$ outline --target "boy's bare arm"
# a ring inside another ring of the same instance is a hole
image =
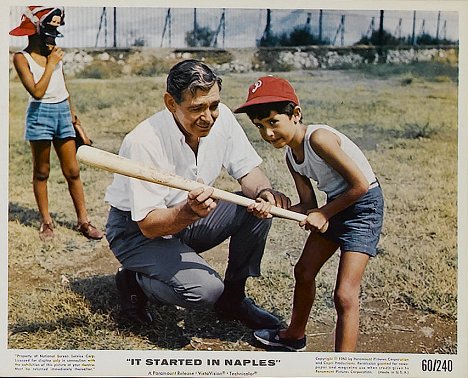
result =
[[[315,152],[323,159],[345,179],[348,184],[348,188],[333,201],[320,208],[320,212],[328,219],[345,209],[355,202],[368,191],[369,185],[368,181],[363,173],[350,157],[341,149],[339,138],[329,130],[320,129],[311,134],[310,143]]]

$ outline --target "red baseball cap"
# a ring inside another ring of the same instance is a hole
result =
[[[30,36],[39,33],[39,29],[43,21],[53,12],[57,10],[60,10],[61,24],[63,25],[64,10],[63,7],[32,6],[28,6],[23,13],[20,25],[9,32],[10,35],[17,36]],[[57,37],[63,36],[57,31],[55,33]]]
[[[234,113],[244,113],[248,107],[254,105],[277,102],[290,101],[299,106],[299,100],[294,89],[288,81],[284,79],[272,76],[265,76],[260,78],[249,87],[247,101],[241,106],[234,110]]]

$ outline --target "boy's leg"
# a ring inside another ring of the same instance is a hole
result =
[[[335,291],[334,295],[335,305],[337,312],[337,320],[335,340],[335,351],[346,352],[354,352],[356,348],[359,331],[359,295],[362,277],[369,259],[369,255],[358,252],[346,251],[341,254]]]
[[[304,337],[305,331],[309,316],[315,297],[316,290],[315,279],[318,273],[327,260],[334,254],[338,247],[337,244],[324,238],[315,232],[311,232],[307,240],[302,253],[295,267],[294,273],[295,279],[295,283],[291,321],[289,327],[285,330],[280,332],[280,338],[297,340]]]
[[[51,141],[41,140],[39,141],[31,141],[30,145],[32,153],[33,163],[33,189],[36,201],[40,214],[42,223],[51,224],[52,220],[49,213],[47,183],[50,171],[50,155]]]

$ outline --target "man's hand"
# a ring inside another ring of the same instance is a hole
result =
[[[210,197],[213,193],[213,188],[207,188],[201,187],[193,190],[188,193],[187,203],[193,213],[202,218],[208,216],[211,211],[216,207],[216,202]]]
[[[280,192],[270,188],[269,188],[261,190],[257,195],[257,198],[260,198],[268,202],[277,207],[288,209],[291,207],[291,201],[287,196]]]
[[[256,203],[252,204],[247,207],[247,211],[252,212],[256,216],[260,218],[270,218],[273,216],[270,214],[271,206],[276,206],[282,208],[287,209],[291,206],[291,202],[289,198],[282,193],[277,191],[270,188],[268,188],[260,191],[257,196]]]
[[[207,216],[216,206],[216,202],[210,197],[213,192],[213,188],[198,187],[192,190],[188,193],[187,199],[169,208],[157,208],[149,212],[144,219],[138,222],[141,231],[144,236],[151,239],[167,235],[173,235],[202,218]]]
[[[261,198],[257,198],[255,203],[250,204],[247,208],[247,212],[252,212],[254,216],[264,219],[267,218],[272,218],[272,215],[270,214],[271,206],[272,208],[272,203],[266,201]]]

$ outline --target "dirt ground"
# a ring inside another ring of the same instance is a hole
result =
[[[416,310],[404,305],[396,305],[377,300],[364,300],[361,304],[361,316],[360,335],[357,352],[409,353],[427,353],[431,354],[444,353],[456,353],[457,333],[456,321],[433,314]],[[158,330],[150,330],[137,327],[130,327],[120,321],[118,311],[111,311],[111,318],[115,324],[107,326],[117,329],[129,339],[147,339],[149,349],[202,350],[215,351],[220,350],[259,351],[264,350],[253,337],[252,331],[241,325],[218,320],[212,311],[194,313],[172,306],[159,307],[152,304],[151,309],[158,322],[164,322],[168,328],[168,334],[179,335],[168,340],[164,340],[157,336]],[[76,271],[79,275],[92,276],[101,290],[115,291],[113,277],[119,265],[108,249],[105,240],[94,244],[93,252],[88,254],[89,260],[86,264],[75,264]],[[331,317],[328,322],[309,320],[307,331],[307,352],[333,352],[335,319]],[[56,272],[47,277],[43,275],[35,277],[30,274],[30,270],[9,269],[10,299],[29,291],[33,292],[37,286],[44,286],[47,281],[65,280],[64,276],[58,279]],[[226,262],[226,246],[223,244],[205,253],[204,257],[213,264]],[[93,303],[93,294],[80,290],[78,285],[72,284],[72,290],[81,294],[88,300],[92,311],[99,312],[101,305]],[[15,326],[10,331],[10,336],[18,335],[26,330]],[[31,330],[35,326],[31,325],[25,327]]]
[[[411,308],[403,304],[398,306],[378,300],[370,300],[361,302],[361,312],[360,335],[358,345],[358,352],[369,353],[375,352],[396,353],[426,353],[430,354],[443,353],[456,353],[455,347],[457,340],[457,326],[456,321],[433,314],[429,314]],[[334,335],[335,319],[330,319],[329,323],[309,321],[307,329],[307,352],[320,352],[333,351],[334,345]],[[219,249],[216,248],[204,255],[207,259],[212,261],[223,258],[223,253],[219,253]],[[210,346],[215,349],[214,345]]]

